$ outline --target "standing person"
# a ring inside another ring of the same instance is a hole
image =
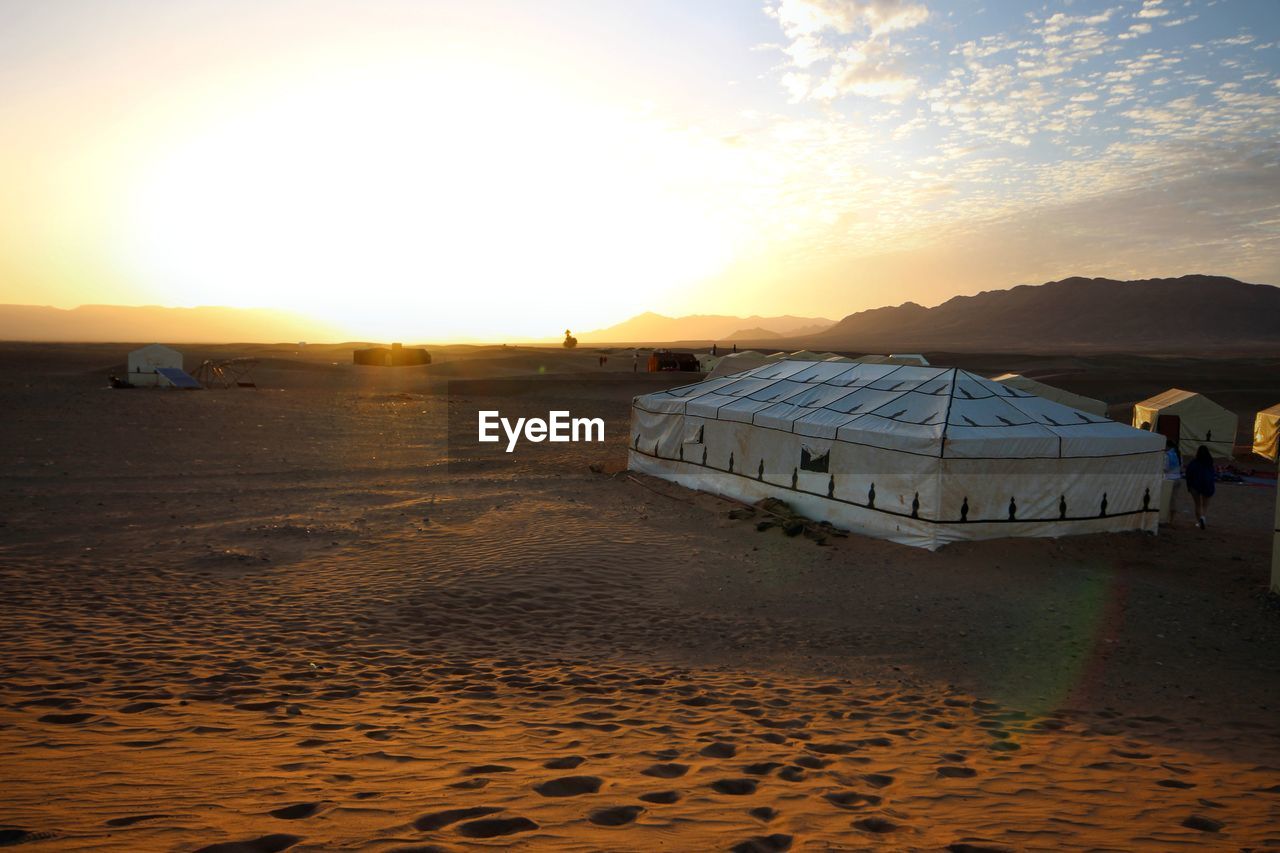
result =
[[[1192,497],[1198,526],[1202,529],[1206,529],[1206,516],[1209,503],[1215,492],[1216,475],[1212,458],[1206,446],[1200,445],[1194,458],[1187,467],[1186,474],[1187,487]]]
[[[1167,437],[1166,442],[1164,480],[1162,484],[1162,499],[1160,521],[1172,527],[1182,483],[1181,459],[1175,442]]]
[[[638,372],[638,366],[639,360],[638,355],[638,351],[633,351],[633,373]]]

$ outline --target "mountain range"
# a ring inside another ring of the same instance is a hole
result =
[[[334,330],[328,333],[309,318],[278,310],[216,307],[175,308],[152,306],[85,305],[70,309],[61,309],[47,306],[0,304],[0,340],[28,341],[121,342],[166,341],[187,343],[268,342],[307,340],[341,340],[340,332]]]
[[[771,317],[753,315],[745,318],[727,315],[691,315],[674,318],[651,312],[645,312],[613,326],[579,335],[584,342],[619,343],[642,343],[684,341],[710,341],[744,339],[792,338],[818,333],[832,326],[836,321],[819,317],[801,317],[788,315]]]
[[[890,350],[1020,351],[1025,352],[1104,350],[1112,351],[1192,353],[1202,351],[1280,349],[1280,288],[1209,275],[1187,275],[1183,277],[1129,281],[1074,277],[1037,286],[1026,285],[953,298],[931,309],[913,303],[852,313],[825,331],[797,342],[807,348],[871,352]]]

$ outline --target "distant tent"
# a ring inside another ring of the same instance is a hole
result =
[[[889,357],[884,355],[870,354],[864,354],[864,355],[853,358],[853,362],[872,364],[882,364],[889,363]]]
[[[1280,456],[1280,403],[1257,413],[1255,420],[1253,432],[1253,453],[1276,462]],[[1276,528],[1280,531],[1280,525]]]
[[[823,360],[827,362],[846,363],[853,363],[854,359],[845,356],[833,355]]]
[[[1106,417],[1108,405],[1103,401],[1072,393],[1054,386],[1045,384],[1016,373],[1006,373],[993,378],[994,381],[1079,410]]]
[[[707,378],[715,378],[720,376],[731,375],[769,363],[767,357],[756,351],[747,350],[723,356],[719,361],[710,371]]]
[[[425,349],[411,347],[407,348],[398,343],[394,343],[389,347],[377,346],[353,351],[353,363],[357,365],[374,366],[415,366],[431,364],[431,356]]]
[[[1211,454],[1218,458],[1230,458],[1233,454],[1234,442],[1238,425],[1238,416],[1198,393],[1174,388],[1136,404],[1133,411],[1132,426],[1149,429],[1172,437],[1176,431],[1180,455],[1188,460],[1202,444],[1207,446]]]
[[[920,366],[929,366],[929,362],[923,354],[892,354],[888,357],[891,363],[914,364]]]
[[[1051,536],[1119,530],[1156,530],[1163,459],[1163,438],[1008,387],[959,369],[789,360],[634,398],[628,467],[687,486],[750,501],[777,496],[805,515],[846,529],[932,550],[951,541],[1016,536]]]
[[[809,361],[821,361],[826,356],[807,350],[801,350],[789,354],[785,357],[790,360]]]
[[[784,352],[779,351],[768,355],[766,358],[771,361],[775,361],[784,360],[788,358],[788,354]]]
[[[696,356],[699,364],[699,368],[701,372],[708,373],[712,371],[720,361],[722,357],[708,353],[703,353]]]
[[[130,352],[127,358],[128,375],[124,378],[133,386],[154,386],[162,384],[170,384],[157,372],[161,368],[175,368],[180,371],[183,369],[183,357],[178,351],[160,344],[152,344]]]

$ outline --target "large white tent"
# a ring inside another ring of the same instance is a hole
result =
[[[183,359],[181,353],[169,347],[159,344],[151,344],[130,352],[127,359],[128,374],[126,380],[136,386],[170,385],[172,383],[159,373],[159,369],[174,368],[180,371],[183,369]]]
[[[993,381],[1018,389],[1042,398],[1054,401],[1066,406],[1100,416],[1106,416],[1108,407],[1104,401],[1076,394],[1038,381],[1016,373],[1007,373],[994,377]]]
[[[1238,415],[1197,393],[1173,388],[1134,405],[1132,426],[1173,435],[1173,430],[1161,425],[1162,418],[1176,423],[1180,453],[1184,460],[1191,458],[1201,445],[1205,445],[1213,456],[1219,458],[1232,458],[1238,423]]]
[[[785,361],[667,391],[641,395],[633,400],[629,467],[686,486],[749,501],[778,496],[804,515],[849,530],[931,549],[952,541],[1017,536],[1056,536],[1086,532],[1156,529],[1164,440],[1159,436],[1054,403],[958,369],[885,364]]]

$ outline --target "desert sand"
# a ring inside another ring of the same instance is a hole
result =
[[[1280,604],[1267,591],[1273,487],[1221,484],[1206,532],[1183,523],[1162,533],[966,543],[933,553],[820,530],[789,538],[762,512],[625,472],[626,413],[633,394],[679,383],[679,377],[632,374],[629,354],[616,353],[602,370],[595,349],[447,348],[430,368],[353,368],[348,348],[187,347],[188,365],[206,355],[259,355],[258,389],[192,392],[106,389],[128,345],[8,345],[0,355],[0,844],[27,850],[227,851],[541,849],[594,850],[1280,849]],[[471,440],[476,407],[542,411],[557,403],[608,420],[607,444],[542,446],[511,454],[479,452]],[[1060,359],[1064,386],[1117,404],[1168,386],[1148,362],[1115,357],[1084,377],[1080,360]],[[1225,377],[1242,409],[1276,391],[1274,361],[1185,363],[1169,373]],[[953,363],[974,369],[1045,370],[1047,359],[957,356]]]

